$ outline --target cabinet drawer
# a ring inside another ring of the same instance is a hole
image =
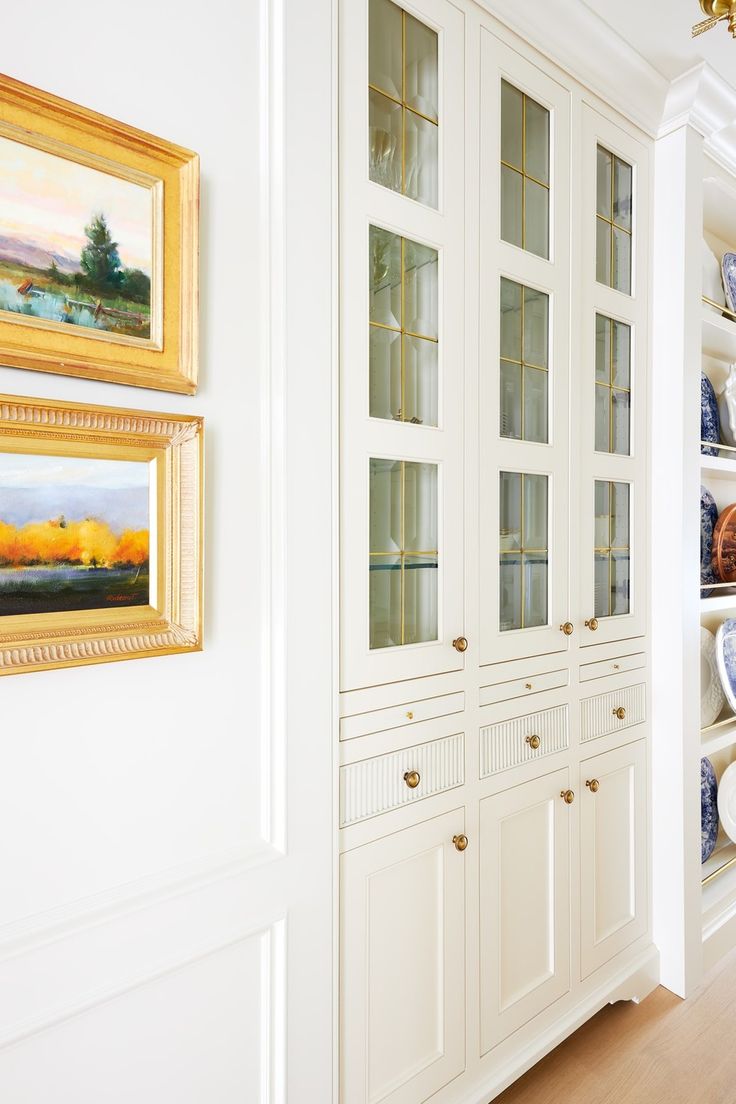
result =
[[[484,706],[494,704],[518,697],[527,697],[538,692],[550,690],[568,685],[569,675],[567,669],[533,675],[480,687],[480,705]]]
[[[580,681],[587,681],[601,677],[640,669],[646,667],[647,660],[646,653],[642,652],[612,659],[583,664],[580,668]]]
[[[347,740],[377,732],[396,728],[461,712],[464,708],[465,693],[458,692],[385,708],[342,718],[340,725],[340,740]]]
[[[641,723],[646,719],[645,692],[645,684],[639,684],[586,699],[581,702],[581,741],[586,742]],[[622,716],[617,715],[619,710],[624,711]]]
[[[569,744],[569,722],[567,704],[552,709],[515,718],[485,727],[480,732],[480,778],[485,777],[568,748]],[[534,749],[529,741],[535,736],[539,738],[539,747]]]
[[[408,804],[461,785],[464,781],[464,734],[457,734],[446,738],[345,766],[340,773],[341,827]],[[419,776],[419,783],[413,788],[408,785],[404,775],[415,771]]]

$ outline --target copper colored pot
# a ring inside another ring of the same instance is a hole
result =
[[[716,576],[724,582],[736,582],[736,504],[731,504],[720,513],[714,531],[712,550],[712,563]]]

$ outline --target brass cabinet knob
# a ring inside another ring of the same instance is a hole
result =
[[[560,626],[560,630],[567,636],[571,636],[574,631],[574,627],[572,623],[568,621]]]
[[[463,834],[453,836],[453,844],[458,852],[462,852],[468,848],[468,840],[467,836]]]
[[[406,718],[413,721],[414,715],[413,711],[407,711],[406,714]]]
[[[419,786],[421,779],[420,773],[415,770],[404,772],[404,780],[408,788],[415,789]]]
[[[589,631],[596,631],[599,626],[599,620],[595,617],[585,621],[585,626],[591,630]]]
[[[613,715],[617,717],[620,720],[624,720],[626,716],[626,709],[622,706],[613,709]]]
[[[560,796],[567,805],[571,805],[574,800],[574,792],[570,789],[560,791]]]
[[[467,650],[468,646],[468,641],[463,635],[453,640],[453,646],[458,653],[463,653]]]
[[[533,750],[536,750],[540,747],[541,741],[539,736],[535,734],[536,735],[527,736],[526,741]]]
[[[597,793],[600,787],[600,782],[596,779],[586,780],[586,787],[588,787],[592,793]]]

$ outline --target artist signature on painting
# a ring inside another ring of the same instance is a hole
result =
[[[109,602],[124,602],[129,601],[130,597],[129,595],[121,594],[115,595],[107,595],[105,599]]]

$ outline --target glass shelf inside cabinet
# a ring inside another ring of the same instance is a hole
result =
[[[548,477],[543,475],[501,471],[500,476],[500,574],[499,578],[500,630],[507,631],[548,625]]]
[[[438,204],[439,91],[438,68],[438,38],[437,33],[390,0],[370,0],[369,61],[369,176],[374,182],[436,208]]]
[[[438,464],[400,460],[371,458],[369,471],[370,509],[369,544],[369,602],[370,648],[374,649],[433,641],[438,638]]]
[[[369,412],[371,417],[414,424],[438,426],[438,254],[435,249],[376,226],[371,226],[369,245],[370,316],[369,321]]]
[[[633,168],[616,155],[599,145],[597,149],[596,267],[596,278],[598,282],[626,294],[631,295],[632,275],[633,189]]]
[[[595,480],[595,525],[594,580],[595,618],[601,618],[630,614],[630,487],[628,483]]]
[[[550,127],[550,115],[547,109],[507,81],[501,80],[501,235],[503,240],[544,258],[549,258]]]

